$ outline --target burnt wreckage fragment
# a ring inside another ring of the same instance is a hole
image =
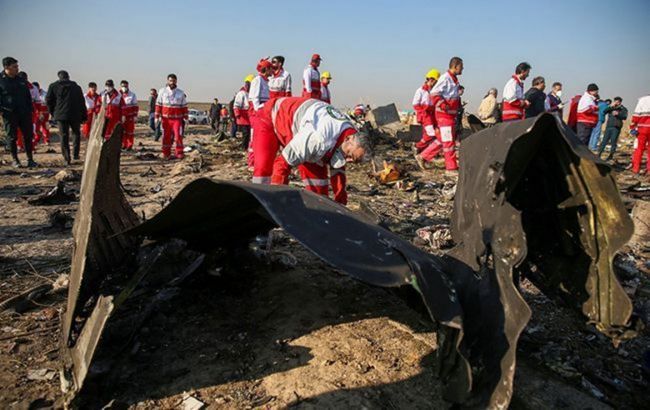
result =
[[[448,401],[474,407],[508,407],[512,394],[517,340],[530,317],[530,310],[517,289],[519,279],[525,276],[546,293],[559,295],[586,315],[589,321],[616,343],[636,334],[630,321],[632,306],[612,271],[613,254],[631,237],[633,228],[608,167],[579,144],[574,134],[552,116],[545,113],[539,117],[480,130],[480,123],[471,124],[478,132],[463,140],[460,172],[453,217],[453,236],[458,245],[442,257],[430,255],[357,213],[351,211],[322,196],[284,186],[267,186],[240,182],[199,179],[187,185],[170,204],[151,219],[140,224],[119,188],[119,137],[103,143],[99,131],[92,134],[83,177],[80,205],[74,229],[75,241],[69,298],[63,333],[68,400],[80,392],[109,317],[125,301],[148,270],[142,263],[121,276],[113,273],[137,254],[142,236],[155,240],[180,239],[199,253],[238,242],[242,244],[274,227],[280,227],[313,253],[336,268],[365,283],[383,287],[410,286],[416,290],[434,321],[438,323],[438,368]]]

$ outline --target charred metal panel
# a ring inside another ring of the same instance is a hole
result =
[[[131,258],[139,243],[137,238],[114,235],[139,223],[137,216],[124,197],[120,187],[119,173],[122,128],[119,124],[108,141],[103,141],[104,111],[102,110],[93,123],[88,143],[80,192],[80,201],[73,228],[74,244],[66,314],[64,318],[62,340],[66,354],[66,374],[73,390],[78,390],[84,378],[108,316],[112,310],[112,296],[100,296],[100,289],[103,281],[118,267],[123,265]],[[91,306],[82,311],[89,301]]]

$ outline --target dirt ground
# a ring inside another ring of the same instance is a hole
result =
[[[435,369],[436,336],[430,319],[414,311],[395,293],[361,284],[330,268],[287,236],[281,237],[276,248],[292,255],[299,263],[267,263],[263,260],[244,259],[225,275],[199,274],[184,283],[179,294],[161,305],[111,371],[110,383],[93,393],[93,405],[142,409],[185,408],[195,399],[209,408],[247,409],[258,408],[446,408]],[[638,337],[616,348],[573,310],[541,294],[531,283],[524,281],[521,289],[534,314],[520,341],[513,408],[648,408],[648,369],[650,333],[646,328]],[[65,167],[55,142],[49,147],[39,146],[35,158],[40,168],[12,170],[5,152],[0,167],[0,302],[68,272],[72,251],[71,222],[78,203],[52,206],[29,205],[27,200],[56,186],[55,175]],[[49,408],[61,397],[58,371],[61,361],[58,350],[61,319],[65,306],[65,292],[42,299],[19,312],[0,312],[0,408]],[[434,254],[452,246],[447,240],[429,242],[415,237],[418,229],[428,227],[443,234],[449,225],[456,177],[438,169],[418,171],[408,146],[379,145],[378,155],[395,163],[408,179],[398,186],[381,186],[369,177],[369,164],[349,166],[350,209],[372,208],[390,229]],[[189,126],[185,145],[192,148],[184,160],[167,162],[155,158],[160,149],[147,128],[138,124],[135,151],[122,153],[121,176],[128,198],[139,216],[150,219],[187,183],[200,176],[234,181],[251,178],[237,140],[215,141],[208,126]],[[634,302],[636,314],[650,324],[650,266],[647,255],[625,248],[616,262],[623,268],[621,280]],[[630,195],[628,187],[648,187],[648,179],[635,177],[625,170],[631,148],[630,141],[621,141],[624,145],[616,158],[617,176],[627,204],[650,198]],[[66,182],[66,190],[78,193],[80,179]],[[81,173],[84,164],[76,162],[69,169]]]

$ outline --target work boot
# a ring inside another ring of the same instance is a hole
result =
[[[421,155],[417,154],[414,155],[417,164],[420,169],[424,171],[425,169],[426,171],[425,162]]]
[[[32,159],[28,159],[27,166],[29,168],[33,168],[38,167],[38,163],[37,163]]]

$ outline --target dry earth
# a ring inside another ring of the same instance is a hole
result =
[[[181,408],[195,398],[210,408],[445,408],[435,370],[436,337],[433,324],[394,293],[361,284],[330,268],[285,235],[275,247],[296,257],[297,265],[243,258],[218,277],[202,272],[185,283],[180,293],[158,309],[97,391],[90,393],[91,408],[111,403],[112,408]],[[528,282],[522,283],[522,292],[535,313],[520,341],[513,408],[640,408],[648,406],[648,380],[642,375],[643,356],[650,346],[649,331],[616,349],[572,310],[542,295]],[[54,210],[73,217],[78,203],[56,206],[32,206],[26,200],[56,185],[54,175],[65,167],[54,143],[52,152],[41,146],[36,156],[41,168],[11,171],[6,153],[0,168],[0,302],[68,271],[72,247],[70,223],[51,223]],[[60,400],[58,336],[66,294],[41,299],[21,312],[0,313],[0,408],[48,408]],[[137,213],[147,219],[159,211],[185,184],[198,177],[245,181],[251,177],[236,141],[215,142],[208,127],[189,127],[186,145],[195,148],[183,161],[166,162],[146,156],[159,153],[159,147],[145,127],[137,126],[136,152],[122,153],[122,182]],[[358,209],[364,204],[376,211],[390,229],[412,241],[418,228],[436,225],[442,232],[449,223],[456,178],[436,169],[423,172],[416,169],[407,147],[381,145],[378,153],[398,165],[418,191],[377,185],[369,176],[370,166],[350,166],[351,209]],[[648,257],[624,248],[620,260],[628,269],[623,281],[635,303],[635,310],[647,323],[650,319],[650,289]],[[414,242],[431,253],[452,245],[443,241],[434,247],[421,239]],[[622,168],[618,177],[623,187],[638,181]],[[629,161],[629,140],[617,159],[623,164]],[[79,192],[79,181],[69,181],[65,189]],[[82,163],[75,163],[70,169],[82,172]]]

